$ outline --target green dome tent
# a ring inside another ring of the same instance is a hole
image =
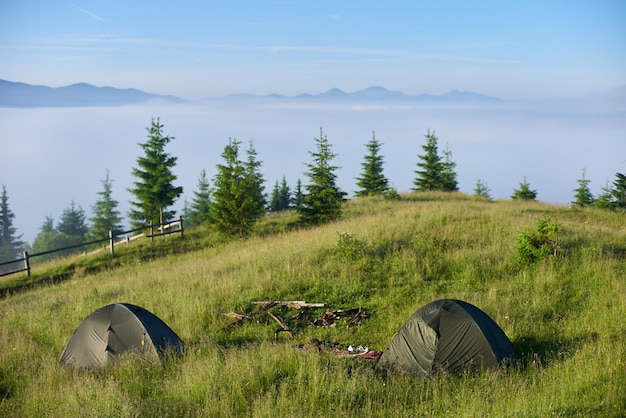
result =
[[[114,303],[98,309],[84,319],[75,331],[62,352],[59,363],[64,366],[87,368],[96,368],[114,364],[122,354],[132,352],[138,353],[149,358],[158,359],[168,347],[175,349],[182,349],[182,342],[173,330],[152,313],[140,307],[125,303]]]
[[[487,368],[496,368],[504,361],[515,361],[521,357],[511,342],[501,329],[488,315],[478,308],[466,302],[450,299],[443,299],[431,302],[418,310],[403,324],[381,356],[376,368],[380,371],[395,372],[424,377],[436,371],[444,371],[455,374],[461,374],[465,372],[473,372]]]

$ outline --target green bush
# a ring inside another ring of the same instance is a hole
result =
[[[355,260],[365,255],[366,244],[355,237],[355,235],[347,233],[338,233],[338,241],[335,247],[334,252],[335,256],[339,258],[347,261],[351,260]]]
[[[535,228],[523,231],[518,234],[516,247],[518,256],[524,261],[529,263],[533,263],[551,256],[556,256],[559,248],[558,237],[563,228],[561,224],[551,219],[545,214],[542,219],[538,220]]]

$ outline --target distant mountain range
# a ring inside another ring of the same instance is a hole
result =
[[[0,107],[75,107],[98,106],[119,106],[144,103],[152,101],[161,101],[167,103],[189,103],[189,101],[170,95],[153,94],[134,89],[120,89],[112,87],[98,87],[84,82],[61,87],[52,87],[40,85],[32,85],[20,82],[13,82],[0,79]],[[391,91],[383,87],[375,86],[349,93],[337,88],[318,94],[303,94],[288,96],[276,94],[258,95],[243,93],[211,98],[201,101],[206,103],[225,102],[231,103],[244,102],[250,103],[257,102],[338,102],[361,103],[488,103],[506,102],[505,100],[474,92],[453,90],[441,95],[420,94],[416,95],[409,95],[399,91]],[[626,106],[626,86],[622,86],[604,94],[582,98],[588,102],[599,99],[607,101],[613,105]]]
[[[85,83],[78,83],[67,86],[54,88],[53,87],[0,80],[0,107],[72,107],[95,106],[116,106],[142,103],[155,100],[162,100],[168,102],[183,102],[185,101],[174,96],[151,94],[135,89],[119,89],[111,87],[98,87]]]
[[[213,100],[249,100],[300,101],[331,101],[335,102],[339,101],[360,102],[420,102],[431,101],[454,102],[492,102],[501,101],[498,98],[477,93],[454,90],[439,96],[426,94],[414,95],[408,95],[399,91],[391,91],[383,87],[378,86],[374,86],[356,92],[348,93],[340,89],[335,88],[319,94],[302,94],[294,96],[287,96],[275,94],[264,95],[242,94],[237,94],[225,96]]]
[[[0,80],[0,107],[74,107],[97,106],[118,106],[143,103],[156,100],[172,103],[184,103],[188,101],[175,96],[154,94],[134,89],[120,89],[112,87],[98,87],[83,82],[62,87],[53,87]],[[319,94],[302,94],[294,96],[287,96],[275,94],[259,95],[242,93],[207,99],[203,102],[226,101],[312,101],[395,102],[433,101],[454,102],[493,102],[501,99],[477,93],[454,90],[439,96],[424,94],[412,96],[399,91],[390,91],[383,87],[369,87],[369,88],[351,93],[335,88]]]

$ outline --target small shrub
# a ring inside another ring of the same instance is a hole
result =
[[[383,197],[388,200],[401,200],[401,197],[397,190],[394,188],[392,187],[388,189],[386,193],[384,193]]]
[[[365,255],[366,244],[358,239],[352,234],[344,233],[338,233],[338,241],[335,247],[334,252],[337,257],[344,260],[355,260]]]
[[[544,259],[550,256],[556,256],[559,248],[558,237],[563,228],[561,224],[552,220],[546,214],[542,219],[538,220],[535,228],[520,232],[517,238],[517,254],[523,261],[531,263]]]

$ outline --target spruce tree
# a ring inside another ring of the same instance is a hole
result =
[[[586,171],[584,168],[582,171],[582,179],[577,180],[579,187],[574,190],[575,194],[574,199],[575,204],[582,207],[586,206],[590,206],[594,204],[594,197],[589,188],[590,180],[586,179]]]
[[[184,210],[185,224],[188,228],[192,228],[204,225],[208,225],[210,216],[209,214],[211,205],[211,194],[210,183],[206,174],[206,170],[203,169],[200,174],[197,185],[197,189],[194,193],[194,198],[189,207]]]
[[[91,225],[89,229],[88,236],[90,241],[104,239],[109,237],[109,231],[113,231],[114,234],[122,231],[122,221],[120,213],[117,209],[119,202],[112,197],[112,185],[113,181],[109,175],[109,170],[107,170],[106,177],[102,182],[103,190],[98,193],[98,198],[92,208],[92,216],[90,219]]]
[[[244,165],[245,169],[244,177],[245,181],[246,193],[248,200],[247,216],[254,223],[266,213],[267,203],[267,197],[264,185],[265,181],[261,171],[262,162],[258,158],[256,149],[251,141],[246,152],[247,158]]]
[[[417,163],[419,169],[414,171],[416,176],[413,182],[414,186],[411,191],[427,191],[442,190],[442,167],[441,158],[438,153],[438,139],[433,130],[432,134],[429,128],[425,136],[426,140],[426,144],[422,146],[424,154],[417,157],[422,161]]]
[[[150,127],[146,128],[148,132],[148,140],[140,145],[145,154],[137,159],[137,167],[132,170],[133,176],[137,178],[133,188],[128,190],[137,198],[130,203],[134,208],[128,213],[134,228],[145,226],[150,220],[155,224],[166,222],[173,218],[175,212],[165,210],[174,203],[183,192],[183,188],[174,186],[174,182],[177,178],[172,171],[176,164],[177,158],[165,152],[165,148],[174,138],[163,134],[163,126],[160,122],[160,118],[152,119]]]
[[[21,235],[16,235],[16,229],[13,225],[14,214],[9,207],[7,191],[4,185],[2,187],[2,193],[0,197],[0,262],[3,262],[15,260],[21,254],[24,244],[21,240]],[[7,270],[9,270],[13,267],[7,265]],[[0,272],[3,267],[0,266]]]
[[[615,207],[622,210],[626,209],[626,175],[621,173],[616,173],[616,178],[613,183],[612,195]]]
[[[486,182],[480,179],[478,179],[474,189],[474,196],[479,196],[487,198],[489,200],[491,200],[490,192],[491,192]]]
[[[285,176],[280,183],[276,180],[270,199],[269,208],[268,208],[270,212],[276,212],[289,209],[291,206],[291,192],[287,184]]]
[[[342,206],[346,194],[337,186],[337,177],[335,172],[339,167],[331,165],[331,161],[337,156],[331,152],[331,145],[321,129],[320,127],[320,137],[314,139],[316,143],[316,152],[309,151],[313,161],[307,164],[308,170],[305,174],[309,177],[310,183],[305,186],[306,192],[303,197],[302,203],[298,208],[301,222],[308,225],[314,225],[329,222],[340,218],[342,213]]]
[[[291,200],[291,206],[297,209],[302,207],[304,200],[304,195],[302,183],[301,179],[298,179],[294,190],[293,196]]]
[[[225,163],[217,165],[217,173],[214,178],[213,202],[210,208],[210,218],[213,225],[223,234],[233,236],[244,236],[250,233],[254,224],[265,212],[266,203],[263,188],[263,179],[259,171],[261,163],[256,159],[256,152],[251,143],[246,163],[240,160],[239,155],[241,143],[235,139],[229,139],[229,143],[225,146],[222,156]]]
[[[594,207],[605,209],[612,209],[615,207],[615,203],[613,195],[613,191],[607,178],[605,185],[601,189],[601,193],[597,197],[594,202]]]
[[[383,173],[383,166],[384,158],[379,154],[382,144],[375,138],[375,132],[373,132],[371,140],[366,145],[368,152],[365,156],[361,166],[363,169],[361,176],[357,178],[357,185],[360,189],[354,193],[357,196],[379,195],[386,193],[389,187],[388,180]]]
[[[279,193],[279,200],[283,210],[291,209],[291,202],[292,200],[291,191],[287,183],[285,176],[283,176],[280,186]]]
[[[32,250],[33,254],[40,253],[64,247],[66,241],[54,227],[54,219],[50,216],[46,216],[39,233],[33,241]],[[39,262],[47,260],[60,255],[59,253],[51,253],[53,254],[43,255],[34,259]]]
[[[270,197],[268,209],[271,212],[276,212],[281,210],[280,193],[280,186],[278,181],[276,181],[272,190]]]
[[[456,163],[452,159],[452,153],[446,146],[446,150],[443,153],[443,159],[441,162],[441,171],[440,175],[441,183],[441,190],[449,192],[458,191],[459,189],[457,179],[457,175],[455,171]]]
[[[511,197],[512,200],[535,200],[537,196],[537,190],[530,190],[530,185],[527,181],[525,176],[523,182],[520,183],[520,189],[515,189]]]
[[[86,220],[86,216],[82,207],[78,206],[72,201],[70,207],[63,210],[57,229],[58,232],[72,237],[71,241],[76,244],[84,242],[89,229]]]
[[[38,253],[50,251],[72,246],[76,246],[84,243],[88,232],[89,228],[86,222],[86,217],[83,209],[72,201],[70,207],[63,210],[63,211],[56,229],[52,217],[47,217],[41,227],[40,232],[34,240],[32,248],[33,253]],[[71,248],[61,251],[56,251],[52,253],[37,257],[36,261],[41,262],[52,258],[56,258],[68,255],[82,251],[81,247],[76,248]]]

